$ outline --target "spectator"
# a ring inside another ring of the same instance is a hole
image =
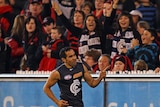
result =
[[[49,17],[45,17],[42,23],[44,30],[47,35],[47,40],[49,40],[51,33],[51,29],[55,27],[56,27],[56,23],[55,23],[54,19],[48,16]]]
[[[79,10],[82,10],[84,12],[85,16],[86,16],[92,13],[93,9],[92,3],[90,1],[86,1],[81,5],[81,9]]]
[[[11,57],[10,53],[11,55],[11,50],[9,46],[8,47],[7,43],[8,39],[7,41],[8,38],[4,38],[6,39],[3,38],[4,33],[2,29],[1,30],[1,25],[0,28],[0,73],[10,73],[10,55]]]
[[[157,67],[154,71],[155,73],[159,73],[160,71],[160,67]]]
[[[28,18],[28,16],[32,16],[36,18],[37,18],[38,23],[38,27],[42,30],[44,31],[43,27],[42,26],[42,22],[45,17],[51,16],[51,5],[49,1],[50,0],[28,0],[27,2],[26,0],[26,5],[27,5],[25,9],[23,10],[22,10],[21,14],[25,14]]]
[[[107,72],[108,71],[110,70],[111,63],[111,59],[110,55],[106,54],[102,54],[98,60],[98,70],[95,72],[99,74],[101,70],[102,72],[105,68]]]
[[[60,60],[59,55],[60,48],[61,50],[64,46],[65,48],[64,43],[64,42],[62,38],[63,35],[62,28],[57,26],[58,27],[52,28],[51,33],[51,40],[46,43],[42,45],[43,55],[43,57],[40,62],[38,70],[41,71],[50,71],[54,70],[57,66],[59,61],[57,60]]]
[[[150,27],[149,23],[145,21],[139,21],[137,24],[137,30],[141,36],[142,34],[143,36],[143,33],[145,29],[149,29]]]
[[[45,36],[43,32],[41,30],[40,31],[37,23],[37,19],[35,17],[31,16],[27,18],[25,22],[25,30],[23,39],[24,43],[24,51],[26,62],[26,69],[24,70],[37,70],[39,65],[39,63],[42,57],[42,53],[41,55],[42,52],[41,47],[45,40]]]
[[[136,29],[137,25],[137,24],[142,18],[143,17],[141,12],[137,10],[132,10],[130,13],[132,17],[133,23]]]
[[[103,32],[101,32],[102,30],[96,17],[92,14],[87,16],[85,22],[84,27],[83,29],[75,26],[70,23],[64,16],[60,8],[59,8],[57,3],[55,2],[53,5],[53,6],[57,13],[59,17],[68,30],[75,36],[78,38],[79,38],[79,43],[78,52],[81,57],[82,58],[83,58],[86,51],[93,48],[98,50],[98,51],[102,53],[102,43],[101,45],[102,38],[101,33]]]
[[[74,0],[54,0],[52,1],[56,1],[59,5],[62,10],[62,11],[67,19],[70,19],[71,14],[71,10],[74,8],[75,4]]]
[[[156,20],[157,14],[156,16],[157,11],[156,13],[156,8],[152,3],[150,0],[140,0],[140,6],[135,10],[138,10],[142,13],[143,17],[142,19],[143,21],[147,21],[149,23],[150,27],[157,28]]]
[[[84,25],[82,24],[84,24],[85,16],[83,12],[84,11],[79,10],[75,10],[74,14],[73,12],[73,17],[71,17],[71,24],[76,27],[79,28],[83,28]],[[72,32],[72,30],[68,29],[67,28],[66,37],[69,42],[71,48],[75,50],[77,56],[78,54],[78,49],[79,45],[78,41],[78,37],[74,35],[76,34],[73,34],[77,32]]]
[[[25,26],[25,22],[26,16],[22,15],[17,15],[15,18],[13,26],[11,33],[10,39],[8,40],[8,44],[11,49],[11,73],[16,73],[16,71],[20,69],[20,66],[21,60],[24,54],[24,52],[22,40]]]
[[[133,24],[132,18],[130,14],[128,13],[130,12],[123,11],[118,17],[116,25],[116,29],[114,29],[112,28],[113,20],[113,16],[111,16],[111,13],[110,14],[107,19],[106,22],[108,22],[106,30],[108,35],[109,34],[115,35],[114,36],[112,42],[112,46],[111,57],[112,59],[115,55],[119,54],[123,54],[122,51],[123,48],[125,48],[129,49],[131,46],[131,41],[133,38],[137,38],[138,40],[140,39],[140,35],[136,29],[135,28]],[[107,11],[109,12],[109,10]],[[111,12],[112,10],[110,11]]]
[[[105,0],[94,0],[94,6],[95,10],[94,8],[93,13],[97,18],[102,25],[104,22],[103,9],[103,7]]]
[[[115,56],[114,57],[112,60],[111,67],[111,71],[118,73],[120,72],[118,71],[129,71],[133,70],[133,67],[130,60],[127,56],[119,55]]]
[[[13,8],[12,8],[10,4],[9,6],[9,1],[7,0],[1,0],[0,5],[0,16],[1,14],[0,20],[0,24],[1,28],[3,31],[4,32],[2,36],[3,40],[5,37],[9,37],[11,34],[11,30],[13,25],[14,19],[16,15],[17,14],[13,13]]]
[[[157,29],[157,38],[156,36],[155,40],[159,48],[160,51],[160,29]]]
[[[81,5],[83,4],[85,0],[74,0],[75,4],[74,8],[71,10],[71,14],[70,19],[72,17],[75,10],[81,10]]]
[[[102,54],[98,51],[94,49],[91,49],[87,51],[84,55],[84,60],[88,65],[90,67],[90,71],[93,71],[90,73],[96,73],[96,72],[98,69],[98,60],[101,55]]]
[[[156,37],[157,37],[157,33],[156,33],[155,29],[146,29],[141,37],[142,43],[142,45],[137,44],[139,43],[135,44],[133,42],[133,47],[129,49],[128,48],[127,56],[132,60],[132,64],[134,64],[134,62],[141,59],[145,61],[147,63],[149,71],[150,70],[154,70],[158,65],[158,58],[159,53],[157,44],[154,42]]]
[[[148,66],[145,61],[140,59],[141,60],[137,60],[134,64],[134,70],[139,71],[137,70],[144,71],[142,70],[148,71]]]

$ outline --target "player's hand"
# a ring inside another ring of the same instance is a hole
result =
[[[69,106],[69,105],[68,101],[63,100],[59,100],[58,105],[58,107],[65,107]]]

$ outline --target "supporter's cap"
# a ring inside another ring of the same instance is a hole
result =
[[[114,64],[116,61],[120,61],[124,63],[125,65],[125,60],[123,56],[118,57],[116,58]]]
[[[44,18],[44,19],[42,24],[45,25],[49,25],[51,23],[55,24],[54,23],[54,22],[53,18],[49,17],[48,17]]]
[[[31,5],[33,3],[40,3],[41,5],[42,1],[43,0],[30,0]]]
[[[141,19],[143,17],[142,13],[140,11],[136,10],[133,10],[129,13],[132,15],[136,15],[140,17]]]

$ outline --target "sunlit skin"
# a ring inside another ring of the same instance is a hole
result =
[[[31,19],[29,23],[26,24],[26,30],[29,32],[27,33],[31,33],[35,31],[36,27],[35,20],[33,19]]]
[[[123,71],[124,70],[125,64],[121,61],[116,61],[114,64],[113,72],[114,71]]]
[[[86,21],[86,24],[87,28],[89,31],[90,32],[94,31],[96,27],[96,23],[94,17],[93,16],[89,16]]]
[[[74,15],[73,19],[74,21],[74,25],[77,27],[82,27],[83,23],[84,20],[82,19],[84,19],[82,15],[83,14],[81,14],[78,12],[77,11]]]
[[[35,17],[41,13],[43,8],[42,9],[42,4],[37,3],[33,3],[29,5],[29,9],[32,14],[32,16],[36,16]]]
[[[97,62],[94,61],[92,57],[88,56],[85,56],[84,59],[85,62],[91,67],[97,63]]]
[[[98,66],[100,71],[104,70],[107,66],[110,66],[109,59],[105,56],[101,56],[98,61]]]
[[[130,21],[128,17],[126,16],[121,16],[119,19],[119,23],[123,31],[127,29],[129,27],[129,23]]]
[[[88,14],[90,14],[91,10],[89,6],[87,5],[81,9],[87,17]]]
[[[154,39],[154,38],[149,31],[145,30],[141,37],[142,43],[142,44],[147,45],[151,44]]]

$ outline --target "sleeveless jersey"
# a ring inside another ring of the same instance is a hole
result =
[[[61,92],[60,97],[60,98],[69,102],[69,106],[76,107],[83,107],[84,105],[83,106],[82,95],[82,79],[84,71],[82,63],[77,62],[77,64],[74,68],[68,69],[70,68],[66,68],[66,67],[63,63],[59,68],[58,66],[57,70],[60,74],[60,80],[58,81],[58,85],[60,89]]]

